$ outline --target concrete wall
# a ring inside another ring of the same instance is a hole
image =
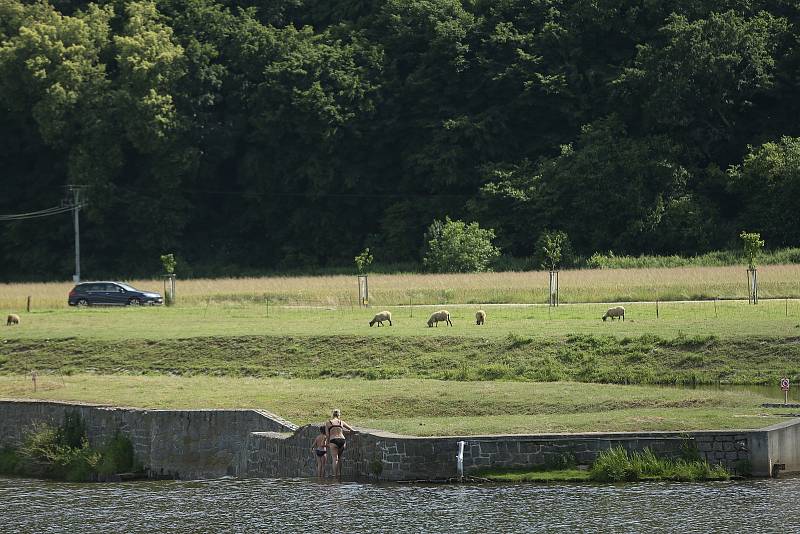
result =
[[[360,430],[348,439],[343,472],[343,478],[388,480],[449,479],[457,476],[456,456],[459,441],[465,441],[464,460],[464,473],[468,475],[485,468],[526,468],[556,463],[564,455],[573,455],[578,463],[592,464],[600,452],[612,447],[621,446],[629,451],[641,451],[647,447],[661,457],[679,457],[686,445],[696,447],[701,456],[711,463],[723,465],[735,472],[743,460],[751,460],[750,437],[748,431],[729,431],[685,433],[668,432],[557,434],[425,438],[399,435],[371,430]],[[311,442],[318,432],[318,424],[300,428],[296,433],[255,433],[251,435],[239,472],[250,477],[282,477],[315,476],[315,461],[310,451]]]
[[[45,422],[55,425],[61,424],[67,411],[77,411],[86,423],[89,441],[94,446],[100,446],[119,430],[131,439],[136,457],[152,476],[167,476],[184,479],[212,478],[228,475],[237,475],[241,460],[241,454],[251,432],[268,430],[294,431],[297,427],[268,412],[256,410],[148,410],[91,405],[28,401],[0,401],[0,445],[13,446],[19,443],[27,429],[36,422]]]
[[[0,402],[0,446],[18,444],[27,428],[36,422],[62,423],[67,410],[77,411],[85,421],[90,442],[99,446],[118,430],[131,437],[137,458],[152,476],[170,476],[183,479],[210,478],[228,475],[256,477],[296,477],[315,476],[315,460],[310,449],[319,425],[298,427],[268,412],[257,410],[149,410],[80,404],[13,400]],[[563,454],[573,455],[579,463],[591,464],[601,451],[619,445],[632,452],[649,448],[659,456],[676,457],[687,444],[693,444],[704,459],[736,471],[746,460],[755,476],[771,476],[773,464],[785,464],[785,472],[800,472],[800,418],[764,429],[681,433],[671,432],[558,434],[424,438],[363,429],[348,437],[343,473],[344,479],[405,480],[431,480],[457,477],[456,458],[459,440],[465,441],[464,462],[465,475],[487,467],[522,468],[554,463]]]

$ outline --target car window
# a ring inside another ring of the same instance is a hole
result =
[[[90,292],[100,292],[104,291],[104,285],[102,284],[87,284],[85,287],[85,291]]]
[[[117,284],[128,291],[138,291],[138,290],[129,285],[122,283]]]
[[[121,287],[116,284],[105,284],[105,291],[114,293],[118,293],[124,291]]]

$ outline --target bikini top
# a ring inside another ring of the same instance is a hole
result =
[[[330,429],[338,427],[339,428],[343,428],[341,424],[334,424],[331,419],[328,422],[329,426],[328,431],[330,431]]]

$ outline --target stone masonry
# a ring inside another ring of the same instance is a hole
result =
[[[380,431],[361,429],[349,436],[344,457],[343,478],[350,480],[445,480],[457,477],[456,455],[459,441],[464,441],[464,472],[467,476],[484,468],[522,468],[558,464],[562,458],[574,458],[578,463],[591,464],[601,451],[617,446],[633,451],[651,450],[660,457],[678,457],[690,446],[712,464],[721,464],[735,472],[747,466],[755,476],[769,476],[779,469],[789,472],[800,472],[800,419],[793,419],[764,429],[690,432],[593,433],[450,437],[427,437],[405,436]],[[0,446],[13,446],[19,443],[27,429],[37,422],[61,424],[67,411],[77,411],[86,422],[89,441],[99,446],[119,430],[131,438],[137,459],[152,477],[166,476],[184,479],[221,477],[227,475],[253,477],[312,477],[315,472],[315,460],[310,449],[320,425],[297,426],[268,412],[260,410],[153,410],[55,402],[0,400]]]

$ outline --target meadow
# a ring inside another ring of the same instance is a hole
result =
[[[474,325],[474,306],[451,307],[453,326],[426,327],[426,319],[434,307],[394,308],[393,326],[368,327],[374,310],[253,306],[245,304],[198,307],[87,308],[23,313],[21,326],[0,327],[0,374],[59,373],[211,375],[236,377],[345,378],[422,378],[458,381],[574,381],[625,384],[769,384],[781,376],[800,377],[800,301],[763,301],[755,307],[739,301],[691,303],[661,303],[657,319],[654,304],[630,303],[624,322],[599,319],[605,307],[598,304],[566,305],[553,309],[543,306],[487,306],[487,325]]]
[[[20,312],[22,325],[0,328],[0,397],[31,397],[156,407],[261,407],[300,423],[317,421],[336,403],[357,425],[413,434],[444,434],[606,430],[678,430],[764,426],[780,419],[780,411],[759,408],[767,397],[750,393],[638,387],[644,385],[753,384],[774,385],[781,376],[800,377],[800,300],[763,298],[756,307],[740,300],[625,302],[626,321],[600,320],[612,300],[550,307],[522,297],[545,292],[546,273],[493,273],[478,275],[371,275],[372,307],[360,308],[354,304],[355,277],[180,281],[177,307],[67,308],[64,301],[71,284],[12,285],[3,287],[0,312]],[[636,282],[661,287],[710,287],[700,268],[639,270],[626,273]],[[561,272],[562,289],[582,278],[594,297],[614,295],[616,288],[629,287],[622,270]],[[443,306],[404,303],[410,291],[423,302],[445,300],[455,326],[426,327],[428,315]],[[383,308],[393,312],[393,326],[369,327],[369,319]],[[766,266],[761,273],[762,286],[777,288],[794,266],[775,279]],[[474,315],[479,306],[488,312],[487,325],[475,326]],[[22,311],[26,294],[33,295],[33,311]],[[38,391],[32,392],[31,373],[38,374]],[[145,288],[158,290],[158,283],[135,282]],[[380,295],[395,305],[378,305]],[[492,303],[506,300],[526,303]]]
[[[625,269],[592,269],[564,270],[560,272],[560,302],[565,303],[590,303],[747,298],[746,268],[742,266]],[[373,307],[428,304],[547,303],[549,278],[546,271],[457,274],[375,274],[369,275],[370,303]],[[352,275],[310,276],[178,280],[177,290],[179,303],[190,306],[241,302],[320,306],[342,308],[356,306],[358,298],[356,277]],[[66,308],[67,294],[74,284],[65,282],[0,284],[0,310],[24,308],[27,297],[31,296],[34,309]],[[759,268],[759,293],[762,298],[800,298],[800,264],[764,265]],[[131,280],[131,284],[137,288],[164,292],[161,280]]]
[[[33,392],[29,376],[0,376],[0,397],[67,400],[149,408],[261,408],[270,410],[298,424],[318,423],[328,415],[334,398],[346,421],[364,428],[374,428],[413,435],[459,435],[503,433],[669,430],[692,430],[708,428],[759,428],[783,420],[779,410],[769,410],[759,407],[767,398],[755,393],[575,383],[461,382],[403,379],[398,380],[245,378],[105,375],[77,375],[61,377],[40,376],[38,391]]]
[[[392,306],[367,308],[327,306],[288,306],[240,301],[236,302],[208,303],[202,306],[150,307],[100,307],[34,310],[30,313],[21,313],[22,326],[0,328],[0,339],[85,338],[110,340],[141,339],[159,340],[214,336],[363,336],[367,339],[386,337],[431,337],[454,336],[483,339],[516,335],[535,338],[551,338],[577,334],[625,337],[648,335],[666,338],[681,336],[713,336],[721,338],[757,337],[784,338],[800,336],[800,301],[792,299],[760,300],[755,307],[744,301],[720,301],[625,303],[626,320],[601,320],[609,303],[563,304],[557,307],[542,305],[447,305],[454,326],[427,327],[426,320],[439,306]],[[384,309],[393,313],[393,326],[368,326],[375,313]],[[487,324],[481,327],[475,326],[475,313],[479,307],[488,313]]]

